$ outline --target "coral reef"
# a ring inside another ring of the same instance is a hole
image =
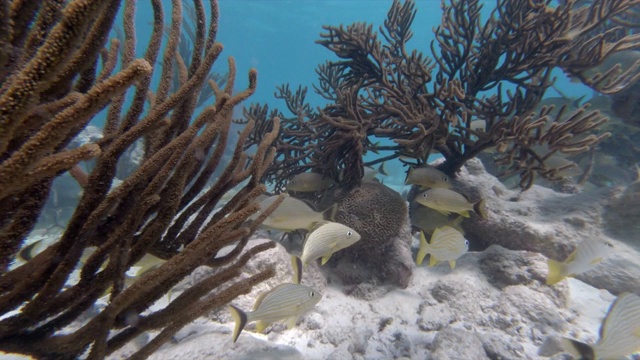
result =
[[[248,278],[241,276],[242,269],[252,256],[275,245],[267,242],[240,255],[252,233],[273,207],[248,226],[244,221],[259,208],[251,202],[266,189],[261,183],[266,166],[276,155],[271,145],[278,133],[278,120],[249,157],[242,149],[254,123],[249,123],[241,134],[228,164],[220,163],[227,148],[233,109],[255,91],[257,71],[249,71],[249,88],[234,94],[235,62],[229,58],[229,73],[224,87],[212,80],[209,71],[223,49],[217,41],[218,3],[212,0],[208,17],[203,3],[195,0],[192,18],[193,36],[188,60],[177,50],[182,28],[182,1],[173,0],[167,40],[163,45],[165,14],[161,1],[152,1],[154,30],[143,58],[136,59],[135,1],[74,0],[70,1],[0,1],[0,208],[0,350],[27,354],[40,358],[72,359],[86,352],[88,359],[100,359],[152,328],[160,333],[131,356],[134,360],[150,355],[187,323],[249,291],[254,285],[274,275],[274,266],[268,266]],[[76,208],[59,237],[24,264],[15,259],[35,225],[52,188],[52,181],[68,171],[83,189]],[[198,266],[205,264],[217,270],[187,289],[162,310],[145,311]],[[144,141],[144,153],[137,168],[125,178],[116,179],[117,163],[138,140]],[[98,114],[107,114],[101,138],[76,147],[68,145]],[[125,286],[126,272],[147,253],[164,260],[161,265]],[[124,41],[112,40],[108,48],[104,48],[122,4]],[[202,86],[210,86],[211,102],[197,114],[195,110]],[[82,317],[105,293],[108,297],[107,305],[91,317]],[[213,171],[222,166],[224,170],[209,189],[204,189]],[[85,172],[79,162],[90,159],[96,163]],[[226,245],[234,245],[227,254],[215,256]],[[160,80],[156,89],[150,87],[155,72]],[[219,200],[227,193],[234,193],[222,207]],[[69,324],[85,318],[73,328]]]
[[[317,68],[319,83],[313,88],[330,103],[315,111],[305,100],[307,88],[300,87],[293,92],[288,85],[279,87],[275,97],[283,99],[293,117],[260,105],[252,105],[244,114],[258,123],[249,143],[259,141],[263,132],[271,127],[270,120],[277,116],[282,119],[282,128],[276,144],[278,156],[267,172],[267,178],[280,188],[295,174],[309,170],[320,172],[351,187],[359,184],[366,166],[401,157],[413,165],[425,164],[430,153],[439,152],[446,160],[439,168],[452,176],[468,160],[493,147],[499,154],[496,161],[505,167],[506,174],[520,174],[520,186],[525,189],[531,186],[536,175],[553,181],[564,168],[547,166],[545,160],[557,153],[576,154],[588,151],[610,134],[597,132],[597,128],[607,120],[605,116],[584,106],[562,118],[563,109],[552,116],[553,106],[535,110],[548,88],[553,85],[552,70],[558,68],[575,76],[598,91],[609,94],[618,93],[633,85],[639,78],[636,70],[640,62],[621,72],[617,65],[588,77],[584,71],[594,68],[610,55],[638,47],[640,36],[631,30],[637,26],[637,14],[633,9],[640,1],[604,0],[593,1],[589,6],[579,7],[572,1],[557,7],[550,6],[550,1],[500,0],[488,19],[481,21],[479,1],[452,1],[444,3],[442,21],[435,31],[436,41],[431,44],[432,60],[418,50],[409,51],[407,43],[412,37],[411,26],[416,12],[413,1],[402,2],[395,0],[383,25],[377,33],[370,24],[358,23],[347,26],[327,26],[318,43],[333,52],[340,60],[327,62]],[[382,152],[378,158],[365,163],[363,156]],[[473,121],[484,121],[484,129],[471,126]],[[391,139],[391,145],[381,145],[380,140]]]
[[[408,286],[415,265],[411,255],[410,249],[412,238],[409,230],[408,209],[405,201],[397,192],[377,182],[363,182],[361,186],[348,190],[338,190],[335,195],[337,202],[337,210],[333,219],[352,228],[362,236],[361,240],[353,245],[334,254],[325,266],[345,284],[358,284],[364,282],[374,282],[380,284],[390,284],[404,288]]]
[[[618,294],[627,291],[640,293],[640,271],[637,229],[626,221],[627,215],[630,220],[637,219],[633,207],[623,210],[619,207],[631,195],[623,196],[621,189],[597,188],[575,194],[565,194],[537,185],[525,192],[508,189],[493,176],[486,172],[481,162],[477,158],[467,162],[460,173],[457,185],[464,192],[487,199],[487,208],[490,215],[488,219],[484,220],[474,217],[465,220],[462,224],[466,236],[472,245],[472,251],[484,251],[492,245],[499,245],[512,250],[523,250],[541,254],[552,259],[566,259],[579,243],[587,239],[601,239],[613,244],[613,250],[602,262],[588,272],[578,275],[577,278],[596,288],[605,289],[614,294]],[[519,271],[512,271],[510,276],[518,276]],[[627,211],[624,215],[620,211]]]

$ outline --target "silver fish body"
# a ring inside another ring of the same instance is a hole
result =
[[[464,196],[452,190],[443,188],[433,188],[420,193],[415,200],[420,204],[436,210],[445,215],[452,213],[457,213],[465,217],[469,217],[469,211],[473,211],[482,217],[486,219],[486,211],[483,199],[476,203],[472,203]]]
[[[451,179],[446,174],[432,166],[424,166],[426,167],[412,168],[410,169],[405,182],[407,184],[412,184],[421,186],[423,188],[452,188]]]
[[[333,222],[326,222],[315,229],[309,234],[305,242],[301,258],[302,264],[305,265],[313,261],[318,258],[322,257],[322,264],[329,260],[332,254],[353,244],[360,240],[361,236],[356,231],[345,225]]]
[[[606,315],[600,328],[600,338],[596,344],[590,345],[568,338],[562,338],[561,347],[566,351],[578,358],[593,359],[619,359],[636,352],[640,351],[640,297],[631,293],[621,293],[610,307]]]
[[[322,174],[313,172],[307,172],[305,173],[301,173],[296,175],[288,182],[286,187],[287,191],[304,192],[312,192],[317,191],[324,190],[328,188],[332,185],[333,181]]]
[[[430,253],[430,261],[429,266],[434,266],[441,261],[448,261],[452,270],[455,268],[456,260],[467,252],[469,247],[469,243],[459,231],[449,226],[444,226],[434,230],[431,239],[431,243],[427,243],[424,233],[421,230],[421,238],[420,247],[417,255],[416,264],[421,265],[425,256]]]
[[[293,231],[299,229],[311,229],[316,223],[324,221],[324,216],[322,212],[316,212],[308,205],[303,201],[290,196],[286,196],[280,205],[263,221],[262,225],[268,227],[284,231]],[[278,196],[274,195],[263,200],[260,204],[260,212],[267,208],[276,200]],[[256,219],[259,213],[251,217]]]
[[[228,307],[236,323],[233,335],[233,342],[235,342],[246,324],[253,321],[257,322],[256,326],[258,332],[263,332],[268,325],[274,322],[287,319],[288,327],[292,328],[295,324],[299,316],[313,309],[323,296],[315,290],[307,286],[297,284],[285,283],[277,286],[271,290],[260,295],[257,300],[252,311],[246,312],[232,305]]]

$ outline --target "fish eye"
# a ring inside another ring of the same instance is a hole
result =
[[[423,198],[427,198],[427,194],[425,193],[423,193],[422,196]]]
[[[314,297],[315,295],[314,291],[310,291],[309,295],[310,297]]]
[[[352,236],[352,232],[350,231],[348,231],[347,234],[348,237]]]
[[[445,176],[445,178],[444,176],[442,180],[445,182],[448,182],[448,178]]]
[[[468,248],[469,244],[469,241],[467,240],[465,240],[465,244]]]

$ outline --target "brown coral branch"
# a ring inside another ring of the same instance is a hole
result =
[[[63,59],[71,59],[83,53],[91,60],[81,64],[71,60],[64,76],[36,79],[41,93],[57,81],[68,86],[55,87],[59,97],[50,102],[51,119],[32,112],[30,101],[47,100],[26,94],[6,116],[13,129],[13,134],[1,134],[11,141],[10,150],[0,152],[0,181],[4,185],[0,205],[13,208],[0,216],[0,239],[2,272],[0,276],[0,311],[3,315],[21,305],[21,311],[0,320],[0,349],[46,358],[76,358],[90,347],[89,358],[102,358],[132,338],[109,341],[112,330],[125,330],[120,334],[128,334],[127,314],[139,315],[198,266],[212,259],[223,246],[237,243],[234,252],[209,266],[227,265],[225,276],[215,276],[196,288],[199,298],[185,297],[165,311],[148,315],[162,334],[138,354],[148,354],[190,320],[248,290],[257,282],[273,275],[270,269],[247,280],[237,280],[237,275],[252,256],[274,244],[238,255],[259,223],[245,224],[248,217],[259,209],[253,200],[266,189],[260,183],[267,165],[276,157],[272,145],[279,133],[278,121],[251,158],[244,151],[246,138],[251,132],[251,125],[241,134],[231,162],[214,188],[218,192],[199,194],[201,181],[220,164],[224,153],[234,107],[255,92],[257,73],[251,69],[249,89],[233,95],[233,79],[227,82],[224,91],[216,93],[215,105],[194,116],[196,92],[208,78],[208,74],[222,47],[216,42],[218,8],[216,1],[211,1],[212,22],[207,37],[204,9],[200,1],[195,1],[194,52],[188,65],[172,67],[163,74],[169,76],[171,71],[180,71],[181,83],[150,100],[149,114],[142,118],[142,109],[150,90],[151,66],[156,65],[163,25],[161,1],[154,0],[154,31],[144,60],[135,60],[134,1],[127,1],[124,12],[126,39],[121,57],[124,69],[111,76],[118,56],[117,42],[113,42],[110,51],[104,50],[101,38],[120,2],[115,0],[105,9],[88,0],[75,0],[66,4],[61,17],[54,20],[51,34],[37,46],[33,56],[38,58],[62,23],[74,21],[85,28],[68,34],[73,37]],[[7,268],[36,222],[54,178],[67,168],[81,177],[83,195],[62,236],[23,265]],[[135,80],[140,80],[133,101],[126,114],[122,114],[124,96],[115,97],[110,108],[103,138],[95,144],[86,144],[72,150],[64,148],[113,95],[122,94]],[[144,136],[162,134],[154,148],[149,148],[137,170],[111,189],[117,164],[129,146]],[[156,270],[149,272],[129,286],[124,281],[126,271],[147,253],[158,251],[168,259]],[[109,293],[109,305],[77,330],[66,334],[59,332],[92,306],[105,292]],[[201,220],[190,236],[182,237],[192,230],[174,218],[201,198],[207,200],[194,210]],[[77,161],[94,155],[96,163],[86,175],[77,171]],[[179,0],[173,0],[173,28],[180,30],[181,16]],[[229,190],[237,193],[209,220],[213,208]],[[20,68],[9,68],[9,79],[16,79],[28,68],[26,64]],[[14,83],[6,82],[0,93],[0,101],[5,100]],[[176,53],[175,48],[165,51],[163,63],[167,64]],[[74,269],[80,269],[80,279],[74,283],[68,282]],[[172,224],[179,224],[177,237],[167,236]],[[19,17],[15,10],[27,5],[12,1],[14,17]],[[189,184],[197,179],[198,186],[190,188],[189,199],[185,198]],[[32,180],[21,181],[4,177],[11,174]],[[206,297],[206,292],[219,287],[224,289]],[[92,248],[93,254],[84,260],[82,253]],[[83,18],[65,19],[70,13]],[[210,151],[213,157],[207,161],[202,160]],[[79,94],[68,93],[69,89],[78,89]],[[102,52],[102,69],[97,59]],[[66,70],[59,66],[56,75]],[[35,40],[39,35],[26,33]]]
[[[78,123],[86,124],[92,115],[103,106],[111,96],[123,91],[142,76],[149,74],[152,67],[144,60],[134,61],[128,68],[127,68],[102,83],[98,84],[78,102],[61,112],[49,122],[36,134],[32,137],[14,154],[0,165],[0,199],[8,195],[15,186],[27,187],[23,180],[23,175],[27,170],[41,156],[55,147],[68,136],[68,132],[71,128],[78,127]]]

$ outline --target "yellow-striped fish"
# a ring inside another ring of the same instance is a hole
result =
[[[302,173],[296,175],[287,183],[286,187],[287,191],[302,192],[312,192],[317,191],[324,190],[330,187],[333,183],[332,179],[326,177],[322,174],[313,172],[308,172]]]
[[[353,244],[360,240],[361,236],[356,231],[345,225],[334,222],[325,222],[312,231],[307,237],[303,249],[301,257],[301,261],[304,266],[313,261],[321,257],[323,266],[329,260],[332,254]]]
[[[405,183],[418,185],[422,188],[452,188],[451,179],[446,174],[432,166],[423,166],[425,167],[411,168],[408,173]]]
[[[640,351],[640,297],[631,293],[624,293],[619,295],[610,307],[606,315],[600,328],[600,338],[597,343],[590,345],[583,343],[573,339],[565,338],[561,339],[561,346],[565,351],[570,353],[577,358],[584,359],[619,359],[636,352]]]
[[[444,226],[434,230],[432,235],[430,245],[427,241],[423,231],[420,232],[421,236],[420,245],[416,260],[417,265],[421,265],[425,256],[430,253],[430,259],[429,266],[434,266],[441,261],[448,261],[451,269],[455,268],[457,259],[468,251],[469,243],[460,232],[449,226]]]
[[[594,267],[604,259],[611,249],[612,245],[601,239],[587,239],[580,243],[572,253],[562,262],[556,261],[552,259],[548,259],[548,273],[546,281],[547,285],[553,285],[561,281],[566,277],[571,277],[587,271]]]
[[[246,312],[232,305],[229,305],[230,312],[235,321],[235,326],[232,338],[234,343],[245,326],[249,322],[256,321],[257,331],[261,333],[273,322],[286,319],[289,330],[294,327],[299,316],[311,310],[320,300],[322,295],[315,290],[307,286],[297,284],[285,283],[277,286],[271,290],[262,294],[258,297],[254,306],[253,311]]]
[[[324,216],[323,212],[316,212],[308,205],[303,201],[290,196],[286,196],[280,205],[266,218],[262,224],[264,226],[280,230],[287,232],[299,229],[304,229],[311,230],[318,223],[324,221]],[[274,195],[263,200],[260,204],[261,211],[268,208],[276,200],[278,196]],[[251,217],[251,219],[258,218],[259,212]]]
[[[464,196],[452,190],[441,188],[432,188],[421,193],[416,197],[416,201],[420,204],[436,210],[445,215],[449,215],[451,213],[457,213],[468,218],[470,209],[475,212],[482,218],[487,219],[485,200],[481,200],[476,203],[472,203]]]

